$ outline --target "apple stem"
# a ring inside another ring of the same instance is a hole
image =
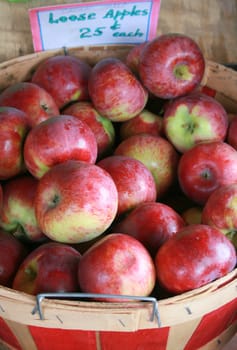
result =
[[[194,74],[190,73],[189,68],[186,64],[180,64],[176,66],[175,65],[174,71],[173,71],[176,78],[182,80],[191,80],[193,76],[193,75]]]

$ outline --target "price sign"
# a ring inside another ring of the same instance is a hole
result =
[[[94,45],[125,44],[138,44],[150,40],[156,36],[160,7],[160,0],[143,0],[129,1],[116,0],[112,1],[103,1],[51,6],[30,9],[29,13],[34,49],[36,52],[64,47],[70,47]]]

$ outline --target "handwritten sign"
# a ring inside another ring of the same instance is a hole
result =
[[[126,1],[120,0],[108,1],[103,1],[51,6],[30,9],[29,13],[34,49],[36,52],[64,47],[70,47],[94,45],[125,44],[138,44],[150,40],[156,36],[160,6],[160,0],[146,0]]]

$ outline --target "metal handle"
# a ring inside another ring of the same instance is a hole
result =
[[[109,298],[112,299],[120,299],[135,301],[139,301],[148,302],[152,303],[152,313],[150,319],[151,322],[153,322],[155,318],[157,319],[158,327],[161,327],[160,314],[159,315],[158,303],[157,299],[153,297],[146,297],[126,295],[108,294],[86,293],[42,293],[37,295],[36,296],[36,304],[32,311],[32,315],[33,314],[39,313],[40,319],[44,320],[41,304],[44,299],[82,299],[92,299],[90,298],[97,299]]]

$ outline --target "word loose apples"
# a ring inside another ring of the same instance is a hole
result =
[[[226,143],[221,141],[214,142],[204,142],[196,145],[187,151],[181,156],[178,167],[178,178],[181,188],[185,195],[198,204],[204,205],[211,194],[216,189],[222,185],[229,184],[237,182],[237,152],[233,147]]]
[[[110,175],[103,169],[96,165],[74,160],[70,160],[54,166],[40,179],[35,198],[35,209],[37,221],[43,233],[52,240],[67,243],[78,243],[91,240],[104,232],[111,224],[116,216],[118,205],[118,194],[116,186]]]
[[[61,109],[70,103],[76,101],[83,101],[88,99],[88,78],[91,71],[91,68],[89,64],[77,57],[66,55],[55,55],[57,56],[50,57],[43,61],[36,69],[32,77],[32,82],[40,86],[50,93],[54,99],[59,109]]]
[[[12,284],[14,289],[30,294],[35,295],[40,293],[73,292],[77,292],[79,289],[77,278],[77,270],[81,255],[77,250],[72,247],[65,244],[61,244],[56,242],[50,242],[42,245],[30,252],[20,265],[16,273]]]
[[[159,136],[154,136],[146,134],[139,134],[137,135],[131,136],[119,143],[115,150],[114,154],[119,155],[131,157],[136,159],[140,161],[149,169],[153,176],[155,180],[157,191],[157,198],[159,198],[165,194],[176,179],[177,172],[177,168],[179,156],[172,144],[164,138]]]
[[[148,97],[148,93],[140,82],[128,67],[122,61],[117,58],[106,58],[100,60],[92,69],[92,71],[90,75],[88,84],[89,94],[93,104],[100,114],[115,122],[121,122],[132,118],[142,111],[146,104]]]
[[[142,82],[149,91],[156,96],[165,99],[171,99],[189,93],[199,86],[200,83],[204,74],[205,66],[205,62],[203,54],[196,42],[187,36],[182,34],[169,33],[158,36],[146,44],[141,53],[139,67],[139,75]]]
[[[23,153],[22,149],[25,141],[25,138],[29,130],[29,126],[26,115],[24,112],[13,107],[0,107],[0,155],[1,153],[0,162],[0,179],[5,180],[15,176],[25,171],[25,167]]]
[[[88,293],[96,293],[138,296],[149,296],[155,285],[155,269],[153,261],[150,255],[143,245],[136,239],[126,234],[114,233],[106,236],[89,248],[82,256],[78,270],[78,279],[81,290]],[[114,299],[107,297],[106,300],[111,301],[122,301],[118,297]]]
[[[163,244],[161,248],[159,249],[155,258],[155,263],[158,281],[166,289],[172,293],[182,293],[202,286],[229,273],[236,265],[236,252],[234,246],[227,237],[218,230],[208,225],[198,224],[192,224],[183,228]]]
[[[26,138],[24,145],[24,158],[26,167],[33,176],[39,179],[54,165],[70,159],[83,161],[94,164],[97,157],[97,142],[94,134],[88,125],[74,116],[66,115],[59,115],[46,120],[40,123],[30,130]]]
[[[165,135],[179,152],[183,153],[199,142],[212,141],[224,141],[227,134],[228,124],[228,118],[227,113],[223,107],[218,101],[211,97],[199,92],[196,92],[185,96],[177,98],[169,102],[164,114],[164,121],[163,123]]]

